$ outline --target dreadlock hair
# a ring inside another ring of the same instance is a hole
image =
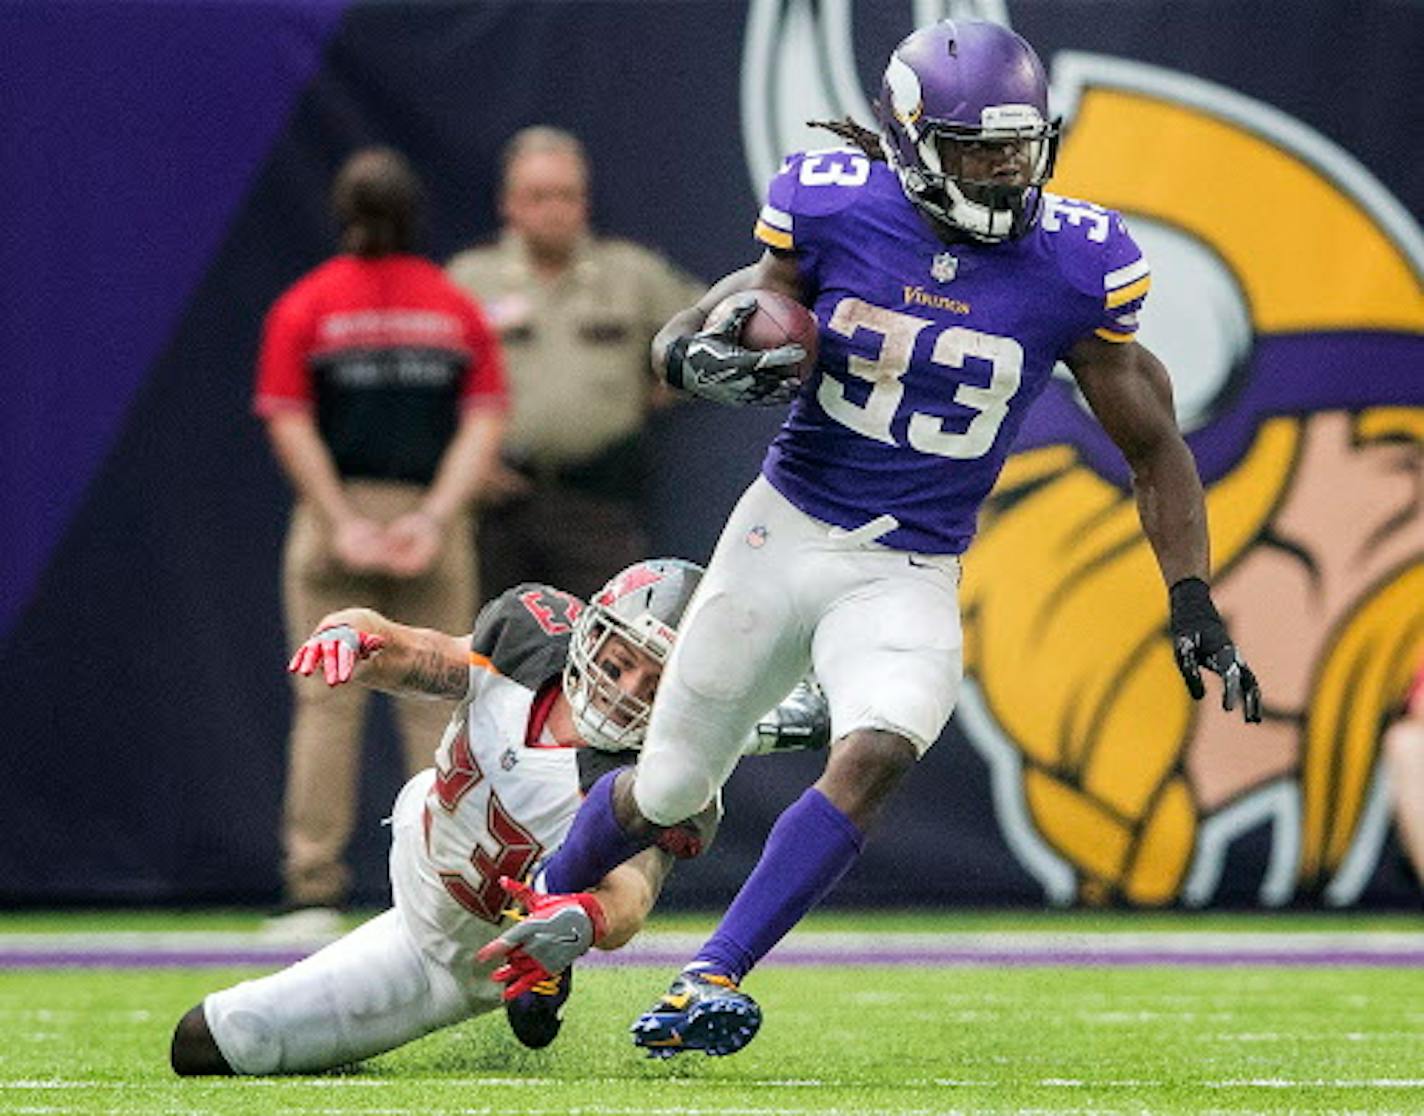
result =
[[[422,184],[405,157],[392,147],[373,147],[358,150],[342,166],[332,187],[331,206],[342,231],[341,237],[343,250],[364,258],[374,258],[413,250],[424,199]]]
[[[871,161],[887,161],[880,137],[878,133],[858,123],[848,115],[840,121],[807,121],[808,126],[828,130],[858,149]]]

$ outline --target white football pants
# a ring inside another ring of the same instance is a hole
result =
[[[850,533],[806,516],[760,476],[743,495],[725,526],[707,570],[684,617],[660,684],[633,789],[641,813],[656,824],[671,825],[698,813],[723,785],[739,759],[741,742],[760,714],[777,703],[812,666],[830,704],[833,740],[862,728],[886,730],[908,738],[922,755],[943,730],[957,699],[962,673],[962,638],[958,605],[958,557],[892,550],[874,541],[894,525],[877,521]]]
[[[227,1063],[238,1073],[256,1075],[321,1071],[386,1052],[435,1030],[490,1010],[500,1003],[500,987],[487,978],[491,965],[476,966],[474,952],[499,932],[497,928],[447,910],[453,906],[422,852],[421,812],[434,772],[427,770],[406,783],[393,811],[390,869],[396,906],[289,968],[208,996],[202,1005],[209,1028]]]

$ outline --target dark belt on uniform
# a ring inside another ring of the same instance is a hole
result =
[[[537,485],[563,487],[590,494],[622,499],[637,499],[643,475],[642,444],[641,436],[620,441],[590,458],[581,461],[558,464],[506,456],[505,464]]]

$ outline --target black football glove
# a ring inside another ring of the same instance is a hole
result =
[[[1261,693],[1257,679],[1232,642],[1223,620],[1212,602],[1208,586],[1200,578],[1190,577],[1176,582],[1170,589],[1170,627],[1177,666],[1193,699],[1200,700],[1206,693],[1201,674],[1202,666],[1223,678],[1223,709],[1230,711],[1240,704],[1245,720],[1252,723],[1261,721]]]
[[[772,406],[788,403],[795,395],[801,385],[794,368],[805,356],[804,348],[791,344],[764,351],[747,350],[738,343],[741,327],[758,308],[754,296],[748,295],[717,328],[678,338],[668,349],[666,359],[666,379],[671,386],[719,403],[734,405]]]
[[[819,684],[811,677],[800,682],[779,705],[764,715],[748,735],[743,747],[743,755],[763,755],[777,752],[824,749],[830,745],[831,723],[828,702]]]

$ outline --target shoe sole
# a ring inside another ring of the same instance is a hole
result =
[[[634,1044],[646,1050],[651,1058],[666,1059],[681,1053],[700,1050],[708,1056],[719,1057],[736,1053],[750,1043],[757,1033],[761,1023],[761,1012],[755,1005],[740,1001],[714,1001],[692,1007],[679,1031],[653,1013],[640,1019],[631,1028]]]
[[[521,1008],[515,1000],[505,1005],[507,1023],[517,1040],[525,1047],[531,1049],[542,1049],[550,1045],[557,1038],[562,1026],[562,1012],[571,993],[572,975],[571,969],[566,975],[562,995],[554,1005],[548,1002],[556,997],[543,997],[535,1001],[537,1007]]]

